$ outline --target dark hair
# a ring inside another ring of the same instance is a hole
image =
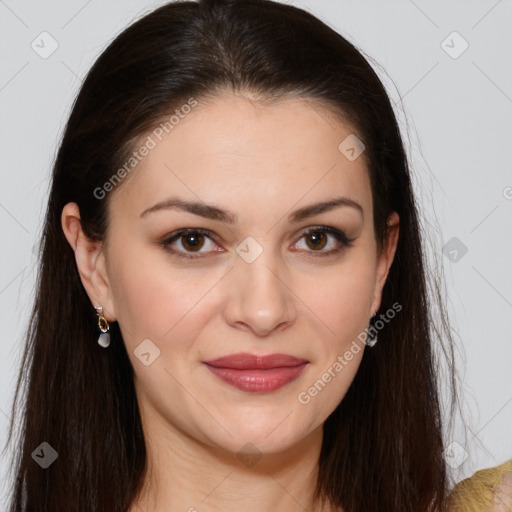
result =
[[[135,22],[114,39],[91,68],[74,103],[55,162],[42,237],[36,298],[27,331],[22,366],[17,383],[8,443],[12,438],[20,394],[26,399],[20,421],[11,512],[32,511],[125,512],[141,490],[146,461],[145,443],[133,381],[133,371],[117,323],[111,323],[112,346],[106,351],[97,345],[96,314],[81,282],[74,257],[61,226],[61,211],[68,202],[78,203],[83,230],[91,240],[103,241],[108,223],[108,198],[99,201],[94,192],[120,168],[145,134],[192,97],[200,101],[222,91],[249,92],[262,102],[287,97],[304,97],[349,121],[364,144],[374,206],[374,227],[379,249],[386,238],[386,217],[395,210],[400,215],[400,233],[395,257],[384,288],[379,312],[398,302],[404,309],[379,332],[379,344],[365,351],[360,367],[344,399],[325,422],[316,497],[342,506],[345,512],[420,512],[445,510],[449,485],[444,455],[435,340],[440,342],[449,364],[450,399],[457,400],[452,341],[441,293],[429,295],[421,230],[407,160],[394,110],[380,79],[360,51],[338,33],[302,9],[265,0],[204,0],[168,3]],[[57,462],[44,470],[32,460],[32,453],[44,441],[58,452]],[[433,303],[441,309],[441,328],[433,328]]]

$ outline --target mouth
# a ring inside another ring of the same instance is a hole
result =
[[[263,356],[241,353],[203,362],[211,372],[224,382],[240,390],[248,392],[270,392],[278,389],[298,378],[309,363],[307,360],[284,354],[274,354]]]

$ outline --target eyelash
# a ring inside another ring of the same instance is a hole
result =
[[[300,237],[298,241],[304,237],[313,233],[325,233],[334,236],[341,244],[335,249],[326,252],[312,251],[305,251],[308,252],[313,253],[313,257],[322,257],[331,256],[340,252],[347,247],[352,247],[355,238],[349,238],[344,232],[334,228],[326,226],[308,228]],[[197,259],[205,256],[191,256],[192,253],[186,253],[174,250],[169,247],[170,244],[181,237],[192,233],[206,236],[214,241],[216,237],[211,231],[199,228],[186,228],[178,231],[165,238],[161,243],[162,246],[173,255],[181,258],[190,259]]]

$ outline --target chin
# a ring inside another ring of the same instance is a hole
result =
[[[248,423],[238,423],[224,424],[225,428],[234,435],[232,437],[228,434],[222,436],[222,439],[211,439],[215,444],[220,447],[236,454],[241,454],[247,451],[265,454],[279,453],[287,450],[299,443],[310,434],[310,431],[305,431],[304,425],[295,425],[290,421],[294,413],[292,413],[286,419],[281,415],[278,421],[261,421],[256,425]]]
[[[232,453],[243,462],[248,455],[254,459],[260,458],[264,455],[278,454],[288,450],[301,441],[300,437],[296,437],[288,430],[283,432],[283,436],[272,436],[266,437],[266,434],[259,433],[252,435],[248,432],[246,436],[241,433],[232,438],[227,442],[222,443],[216,446]]]

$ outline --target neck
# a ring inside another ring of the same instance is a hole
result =
[[[146,441],[147,459],[142,491],[129,512],[167,512],[174,510],[193,512],[229,512],[242,509],[246,512],[261,512],[271,510],[331,512],[336,509],[326,504],[312,503],[318,474],[318,464],[323,434],[321,425],[298,444],[278,453],[258,453],[252,457],[234,453],[200,442],[159,416],[157,421],[152,414],[152,425],[143,422]]]

